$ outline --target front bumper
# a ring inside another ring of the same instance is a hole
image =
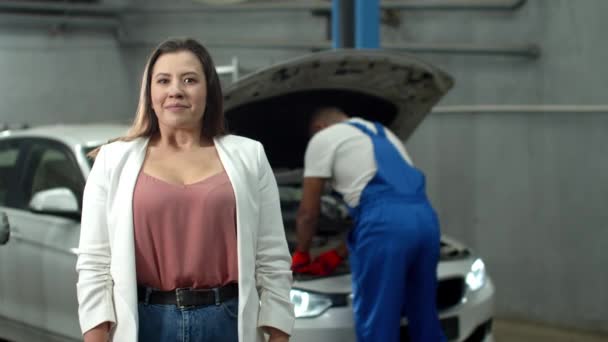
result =
[[[354,327],[352,306],[350,306],[329,309],[320,316],[313,318],[300,318],[296,319],[292,336],[290,341],[297,342],[315,342],[334,341],[338,342],[347,341],[355,341],[356,337]]]
[[[493,315],[493,306],[494,286],[489,276],[485,285],[477,291],[473,292],[468,290],[459,304],[441,312],[440,317],[443,321],[452,318],[457,318],[457,338],[451,341],[464,342],[494,342],[491,330],[491,323]],[[326,341],[339,342],[356,341],[352,310],[349,302],[349,306],[331,308],[318,317],[296,319],[293,334],[290,340],[294,342],[322,342]],[[402,341],[408,341],[407,338],[402,337]],[[407,325],[405,319],[403,324]]]
[[[487,276],[485,285],[477,291],[473,292],[467,289],[466,293],[460,304],[440,313],[440,318],[454,317],[458,317],[458,338],[454,341],[463,342],[479,342],[488,341],[487,337],[491,337],[491,333],[494,304],[494,295],[495,289],[493,283]]]

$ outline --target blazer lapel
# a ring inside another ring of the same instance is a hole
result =
[[[253,286],[252,281],[246,277],[243,268],[248,266],[243,263],[250,264],[251,260],[244,261],[243,259],[253,254],[252,245],[249,241],[251,239],[250,233],[243,228],[245,220],[250,219],[251,213],[246,212],[248,207],[247,202],[248,200],[247,185],[243,177],[244,167],[242,162],[239,163],[237,151],[234,151],[229,140],[229,136],[225,137],[215,138],[214,141],[219,157],[231,182],[236,202],[237,239],[239,282],[239,316],[242,317],[244,306],[247,301],[250,287]]]
[[[137,310],[137,292],[133,216],[133,194],[135,185],[146,155],[146,151],[149,139],[145,138],[136,142],[126,159],[118,181],[119,185],[114,197],[114,211],[118,217],[115,217],[115,223],[114,251],[117,255],[114,259],[120,264],[114,265],[116,268],[116,275],[115,290],[118,290],[121,295],[130,309],[136,323],[138,319]]]

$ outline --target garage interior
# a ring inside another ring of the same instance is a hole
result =
[[[443,69],[454,78],[454,86],[405,143],[416,165],[426,173],[429,196],[440,217],[442,233],[463,242],[482,257],[496,288],[493,329],[496,342],[525,341],[587,342],[608,341],[608,252],[604,249],[608,239],[608,103],[606,96],[608,48],[605,43],[607,0],[371,0],[364,6],[377,6],[378,48],[400,54],[409,54]],[[136,109],[141,74],[148,54],[161,41],[169,37],[188,36],[203,42],[215,59],[224,87],[255,71],[292,58],[337,47],[369,48],[369,41],[355,42],[350,36],[331,37],[340,32],[332,18],[337,0],[46,0],[2,0],[0,10],[0,130],[64,123],[130,122]]]

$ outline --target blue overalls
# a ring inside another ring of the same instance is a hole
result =
[[[375,123],[377,134],[360,123],[348,122],[369,136],[373,143],[377,172],[363,190],[359,205],[350,211],[356,225],[348,236],[349,258],[353,282],[353,304],[358,342],[400,342],[400,321],[402,316],[407,316],[409,333],[412,342],[437,342],[446,340],[440,325],[436,308],[437,268],[440,246],[440,233],[438,219],[425,194],[425,176],[407,162],[388,139],[382,125]]]

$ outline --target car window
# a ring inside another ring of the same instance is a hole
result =
[[[24,191],[27,194],[25,203],[29,203],[34,194],[41,191],[56,188],[67,188],[72,191],[80,204],[84,185],[84,180],[80,170],[74,159],[71,151],[65,147],[57,143],[51,143],[47,141],[35,141],[29,150],[26,167],[27,173]]]
[[[83,152],[86,158],[90,168],[92,168],[95,159],[88,156],[89,153],[98,148],[100,147],[98,146],[92,146],[90,147],[85,147],[83,150]]]
[[[20,147],[20,144],[16,141],[5,141],[0,143],[0,205],[5,206],[8,201],[9,187],[15,184],[16,179],[15,178],[17,174],[16,172]]]

